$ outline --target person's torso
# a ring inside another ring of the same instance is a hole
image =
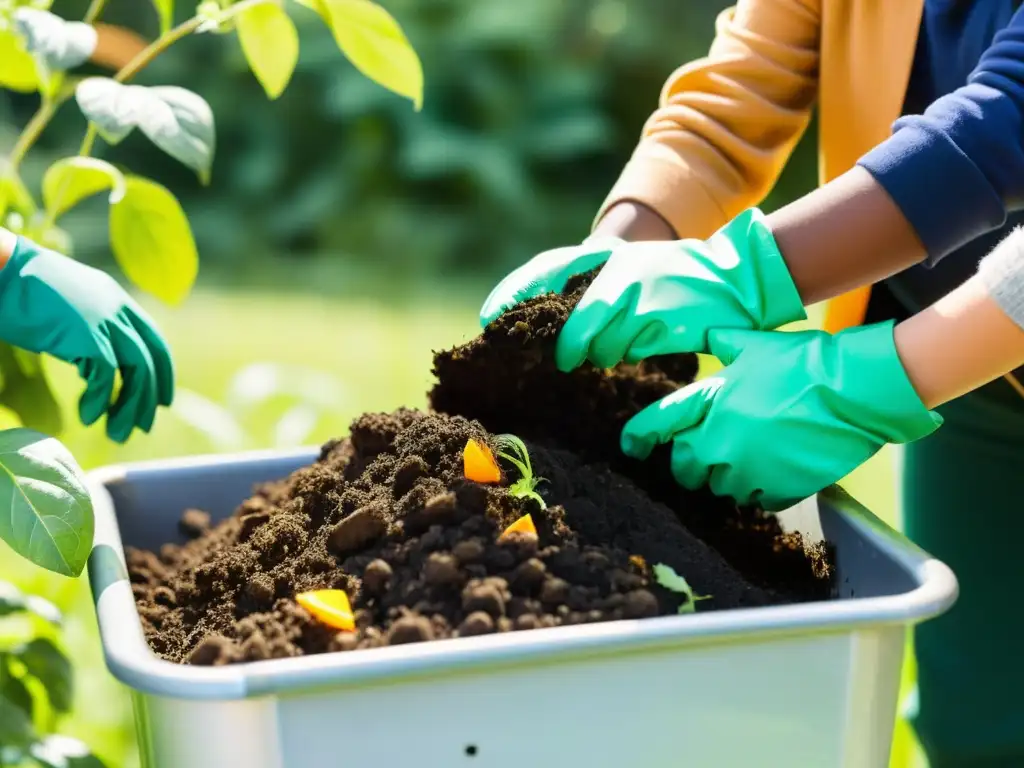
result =
[[[918,40],[903,107],[903,114],[920,114],[936,99],[954,91],[964,84],[998,31],[1006,27],[1021,0],[925,0]],[[909,314],[921,310],[952,290],[974,274],[980,261],[1011,229],[1024,224],[1024,211],[1012,213],[1003,227],[974,240],[947,256],[934,269],[918,265],[886,281],[888,286]]]

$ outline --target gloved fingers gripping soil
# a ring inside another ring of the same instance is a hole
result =
[[[489,324],[481,335],[462,346],[435,354],[434,371],[437,382],[429,395],[432,410],[474,418],[494,432],[512,432],[535,442],[572,451],[587,463],[604,463],[672,510],[688,530],[717,550],[752,583],[805,599],[823,599],[831,596],[830,553],[825,545],[809,545],[797,534],[785,534],[776,517],[754,507],[741,507],[704,489],[694,492],[680,488],[671,473],[671,445],[660,446],[642,463],[626,457],[620,450],[620,431],[634,414],[697,378],[699,360],[696,354],[667,355],[603,370],[586,363],[567,375],[556,368],[554,353],[558,333],[597,272],[571,278],[563,294],[549,294],[518,304]]]

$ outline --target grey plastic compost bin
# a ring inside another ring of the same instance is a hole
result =
[[[785,514],[786,524],[837,544],[840,597],[833,601],[549,629],[213,668],[178,665],[157,659],[145,642],[125,566],[123,544],[154,549],[178,537],[177,523],[185,507],[202,508],[221,518],[230,514],[257,482],[279,478],[316,458],[315,449],[298,452],[208,457],[108,467],[90,474],[98,526],[89,572],[107,665],[132,691],[143,765],[164,768],[255,768],[451,766],[498,768],[681,766],[688,768],[883,768],[887,763],[896,711],[906,628],[947,610],[958,594],[953,573],[841,492],[833,489]]]

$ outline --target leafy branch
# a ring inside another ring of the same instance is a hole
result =
[[[160,20],[160,37],[143,45],[110,77],[79,77],[72,71],[96,54],[103,26],[96,26],[106,7],[106,0],[91,0],[82,21],[65,20],[50,12],[51,0],[9,0],[0,6],[0,87],[38,95],[40,102],[6,158],[0,160],[0,224],[47,247],[71,254],[75,242],[59,225],[61,217],[88,198],[104,193],[108,199],[110,248],[122,272],[135,286],[168,304],[178,304],[189,295],[199,272],[199,254],[188,218],[174,194],[155,181],[132,175],[129,170],[93,156],[99,140],[113,146],[137,129],[164,152],[194,170],[204,184],[211,180],[217,139],[213,111],[201,95],[175,85],[132,85],[139,73],[171,47],[197,33],[236,37],[250,68],[270,100],[285,92],[299,59],[299,32],[289,13],[314,13],[328,26],[341,52],[366,76],[420,107],[424,87],[421,63],[396,20],[373,0],[202,0],[186,20],[174,25],[175,0],[150,0]],[[0,405],[13,409],[24,425],[50,432],[60,431],[60,414],[37,357],[0,344]],[[77,155],[58,159],[44,171],[41,181],[42,199],[39,203],[20,174],[23,161],[63,106],[73,99],[88,121]]]
[[[43,211],[27,193],[18,173],[23,160],[62,106],[73,97],[89,121],[77,158],[90,158],[98,138],[114,146],[137,128],[166,153],[195,170],[204,184],[211,180],[215,142],[213,111],[201,96],[178,86],[136,86],[127,84],[170,47],[193,34],[237,34],[244,55],[271,100],[284,92],[298,62],[299,34],[286,9],[286,2],[315,11],[331,30],[340,49],[365,75],[412,101],[418,110],[422,100],[423,81],[421,64],[397,22],[383,8],[370,0],[203,0],[189,19],[172,27],[174,0],[152,0],[161,20],[162,35],[141,50],[112,77],[87,77],[71,84],[66,72],[84,62],[96,51],[97,33],[93,26],[104,10],[106,0],[93,0],[82,22],[65,21],[45,9],[16,0],[14,9],[0,19],[8,28],[0,33],[0,68],[10,65],[0,76],[0,85],[22,89],[31,78],[40,96],[40,106],[22,131],[4,165],[0,182],[0,216],[14,209],[4,222],[9,229],[47,244],[71,241],[56,226],[58,218],[87,197],[106,191],[111,193],[111,250],[126,276],[143,290],[173,305],[188,296],[198,272],[198,255],[190,227],[177,199],[159,184],[128,175],[106,162],[62,159],[45,172]],[[141,244],[148,244],[149,253],[136,252]]]
[[[43,768],[102,768],[103,763],[79,740],[51,734],[54,719],[71,711],[74,695],[74,676],[71,662],[52,639],[55,630],[61,627],[63,619],[59,610],[44,599],[22,593],[12,584],[0,581],[0,622],[9,617],[28,619],[28,629],[20,635],[5,634],[0,646],[0,765],[23,765],[28,760]],[[40,727],[48,722],[50,727]]]

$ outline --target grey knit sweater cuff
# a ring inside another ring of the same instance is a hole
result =
[[[982,260],[979,266],[979,275],[988,292],[1006,314],[1024,330],[1024,228],[1016,228],[1002,242]]]

